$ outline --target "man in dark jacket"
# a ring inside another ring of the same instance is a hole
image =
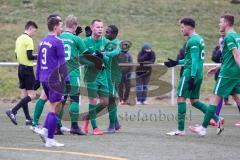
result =
[[[145,64],[153,64],[155,61],[155,54],[151,47],[149,43],[144,43],[144,44],[141,51],[139,52],[138,57],[138,62],[140,65],[136,70],[136,88],[137,100],[136,104],[139,105],[144,104],[142,105],[147,104],[147,100],[146,102],[147,96],[147,90],[148,90],[147,86],[150,79],[152,68],[151,66],[145,66]]]

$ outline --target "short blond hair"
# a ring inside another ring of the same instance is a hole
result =
[[[73,15],[69,15],[66,19],[66,28],[72,28],[77,25],[77,17]]]

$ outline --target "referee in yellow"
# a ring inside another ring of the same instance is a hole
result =
[[[17,59],[19,63],[18,69],[19,87],[21,91],[21,99],[16,106],[6,112],[7,115],[14,124],[17,125],[16,115],[18,110],[22,107],[25,115],[26,121],[26,125],[31,125],[32,123],[32,119],[30,115],[29,116],[28,102],[29,102],[36,97],[35,89],[39,88],[40,84],[39,83],[35,83],[35,77],[33,69],[34,61],[35,60],[37,59],[37,55],[33,55],[34,46],[33,42],[32,37],[36,34],[38,27],[36,23],[32,21],[28,21],[25,25],[25,29],[24,33],[17,38],[15,46],[15,51]]]

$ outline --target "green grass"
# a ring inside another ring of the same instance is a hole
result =
[[[0,68],[0,87],[1,85],[0,90],[0,97],[6,97],[11,96],[9,95],[15,96],[19,95],[19,92],[13,92],[18,90],[15,89],[18,88],[17,77],[18,79],[17,74],[17,67],[2,67],[4,68]]]
[[[179,29],[179,19],[186,16],[191,16],[196,20],[197,26],[197,32],[202,35],[206,42],[206,62],[211,62],[210,57],[213,49],[217,43],[219,35],[218,30],[218,23],[220,15],[224,13],[230,13],[238,17],[240,16],[239,5],[229,3],[229,0],[172,0],[147,0],[103,0],[99,1],[93,0],[30,0],[32,4],[28,7],[22,3],[22,0],[0,0],[0,36],[2,37],[2,41],[0,44],[0,61],[16,61],[14,51],[15,40],[23,31],[24,25],[27,20],[32,20],[36,21],[39,27],[38,34],[34,39],[36,51],[39,40],[47,33],[46,22],[46,18],[49,14],[58,13],[65,19],[66,16],[70,14],[75,14],[78,18],[79,22],[83,27],[90,24],[92,19],[99,18],[103,20],[106,26],[110,24],[115,24],[120,28],[119,38],[125,40],[129,40],[133,42],[133,46],[130,48],[136,62],[136,56],[145,41],[150,42],[157,55],[157,62],[162,62],[168,57],[175,58],[178,51],[182,46],[184,42]],[[240,32],[240,22],[238,18],[236,18],[236,30]],[[84,37],[84,33],[82,33],[81,37]]]
[[[158,56],[158,62],[162,62],[167,57],[174,57],[179,48],[182,46],[183,40],[179,32],[179,28],[178,23],[179,19],[185,16],[191,16],[196,20],[197,26],[197,31],[205,37],[207,48],[207,53],[211,52],[217,42],[218,34],[218,20],[220,15],[226,12],[233,13],[237,18],[240,14],[238,11],[240,5],[233,5],[227,0],[214,0],[210,1],[206,0],[194,0],[190,1],[184,0],[171,0],[167,1],[163,0],[151,0],[147,1],[143,0],[103,0],[99,1],[89,0],[57,0],[32,0],[33,8],[26,8],[21,0],[18,1],[12,0],[7,1],[1,0],[0,15],[0,21],[1,27],[0,34],[4,39],[3,43],[0,44],[0,61],[15,60],[14,51],[14,45],[16,37],[23,32],[23,27],[25,22],[30,19],[35,20],[39,26],[39,33],[35,40],[36,47],[40,38],[44,36],[47,31],[45,25],[46,17],[52,13],[59,13],[64,18],[70,14],[75,14],[78,18],[81,25],[84,26],[89,25],[90,21],[95,18],[99,18],[103,20],[106,25],[113,23],[120,27],[120,39],[127,39],[133,41],[133,46],[131,50],[133,55],[136,55],[140,49],[144,41],[149,41],[152,45]],[[239,21],[236,17],[236,25],[239,31]],[[209,61],[209,53],[206,60]]]

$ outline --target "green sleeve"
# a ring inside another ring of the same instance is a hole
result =
[[[185,63],[185,59],[182,59],[178,61],[179,66],[180,65],[183,65]]]
[[[106,56],[110,58],[117,56],[121,53],[120,50],[121,52],[120,47],[118,47],[112,51],[108,51],[106,52]]]
[[[79,37],[77,37],[77,45],[79,52],[79,54],[81,54],[87,51],[88,50],[83,40]]]
[[[104,57],[103,55],[103,60],[105,63],[109,62],[110,58],[111,57],[109,57],[105,55]]]
[[[116,48],[113,48],[115,49],[108,51],[104,51],[106,52],[106,56],[110,58],[112,58],[119,55],[121,50],[120,47],[120,41],[117,39],[116,39],[112,41],[109,40],[105,38],[104,41],[105,39],[105,45],[107,45],[107,43],[111,43],[116,44]]]
[[[227,35],[224,39],[224,41],[230,51],[235,48],[237,48],[237,45],[233,37],[228,35],[228,37]]]
[[[191,72],[191,77],[195,77],[197,73],[198,66],[199,60],[199,54],[200,50],[199,45],[198,43],[193,41],[193,42],[190,43],[190,52],[192,61]]]
[[[76,42],[77,42],[77,46],[79,53],[79,57],[78,55],[79,59],[79,63],[82,65],[94,66],[92,65],[94,65],[93,62],[92,62],[85,58],[86,57],[82,54],[87,51],[88,51],[88,50],[85,43],[87,43],[87,39],[86,38],[84,39],[79,38],[81,37],[77,37]]]
[[[198,63],[199,59],[198,61],[198,55],[195,53],[191,53],[192,62],[191,73],[191,77],[195,77],[197,73]]]

